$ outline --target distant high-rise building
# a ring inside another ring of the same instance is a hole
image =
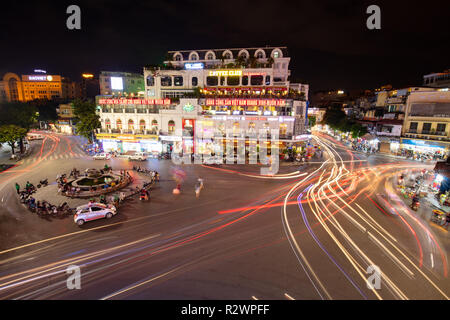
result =
[[[0,100],[13,101],[20,101],[24,102],[38,99],[57,100],[64,100],[73,99],[77,97],[75,83],[68,78],[63,77],[59,75],[52,75],[41,72],[27,75],[22,75],[20,76],[14,73],[8,72],[2,78],[0,82]]]
[[[429,87],[434,87],[441,88],[450,87],[450,69],[449,69],[439,73],[434,73],[428,74],[423,76],[424,80],[423,85]]]

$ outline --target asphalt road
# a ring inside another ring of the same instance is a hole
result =
[[[46,221],[28,212],[19,204],[14,187],[16,181],[23,186],[27,180],[36,183],[47,176],[52,183],[58,173],[68,172],[73,168],[103,167],[105,162],[92,160],[83,154],[76,138],[47,134],[44,141],[36,142],[33,156],[19,166],[0,174],[0,299],[448,299],[450,292],[447,255],[449,246],[445,238],[396,198],[392,182],[398,172],[407,169],[422,169],[424,164],[375,155],[369,156],[353,153],[328,137],[317,137],[317,141],[326,151],[324,158],[301,168],[297,166],[282,166],[276,176],[260,176],[258,166],[240,165],[205,166],[199,165],[174,166],[170,160],[150,160],[139,164],[160,172],[161,181],[154,186],[150,202],[129,199],[112,219],[92,221],[79,228],[71,218]],[[81,289],[68,290],[66,269],[73,264],[81,267]],[[186,177],[180,196],[171,194],[175,184],[171,176],[173,167],[184,169]],[[369,265],[376,265],[381,273],[380,287],[371,289],[367,285]],[[107,162],[116,169],[132,168],[133,162],[116,158]],[[204,187],[199,198],[195,197],[194,186],[198,176],[204,179]]]

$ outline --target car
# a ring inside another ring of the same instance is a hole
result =
[[[129,160],[138,160],[143,161],[147,160],[147,155],[143,152],[137,152],[129,156]]]
[[[93,203],[89,204],[83,205],[76,208],[76,213],[74,216],[74,222],[81,227],[85,222],[99,219],[104,218],[108,219],[114,216],[117,212],[116,206],[111,205],[107,205],[100,203]]]
[[[94,161],[95,160],[106,160],[110,159],[111,155],[108,153],[100,153],[93,156]]]
[[[203,162],[204,164],[215,165],[220,165],[225,163],[226,162],[226,158],[221,157],[217,156],[212,156],[204,155],[203,158]]]

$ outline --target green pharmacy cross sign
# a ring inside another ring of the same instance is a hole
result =
[[[192,104],[188,103],[189,104],[185,104],[183,107],[183,110],[187,112],[191,112],[194,111],[195,107]]]

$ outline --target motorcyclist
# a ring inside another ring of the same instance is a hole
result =
[[[415,207],[419,202],[419,198],[417,194],[414,194],[413,198],[412,199],[412,207]]]

